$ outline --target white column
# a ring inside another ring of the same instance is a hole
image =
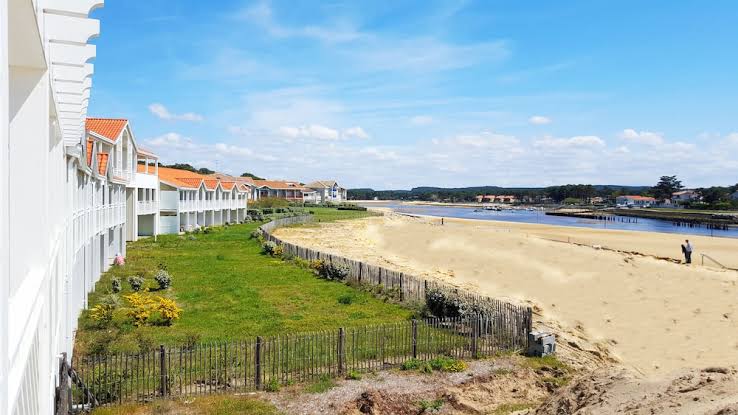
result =
[[[8,311],[9,297],[9,252],[8,199],[9,176],[8,161],[9,123],[8,119],[9,111],[9,80],[8,67],[9,63],[8,56],[9,43],[8,34],[8,2],[3,0],[0,4],[0,53],[0,414],[9,413],[10,404],[8,400],[8,381],[7,376],[9,367],[8,356],[9,329],[8,322],[9,315]]]

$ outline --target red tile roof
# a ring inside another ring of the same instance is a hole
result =
[[[98,170],[101,175],[105,175],[107,171],[107,165],[109,156],[108,153],[99,153],[97,154],[98,162]]]
[[[94,140],[90,138],[87,139],[86,158],[87,162],[87,166],[91,166],[92,160],[92,156],[93,150]]]
[[[216,179],[204,179],[205,185],[208,190],[212,190],[216,188],[219,181]]]
[[[112,141],[116,141],[124,128],[128,121],[125,119],[92,118],[87,118],[85,124],[86,130],[91,131]]]

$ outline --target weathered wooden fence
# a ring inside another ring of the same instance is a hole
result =
[[[321,260],[327,263],[346,266],[349,270],[349,274],[345,282],[352,283],[374,285],[381,285],[384,289],[396,290],[399,294],[401,302],[425,302],[429,290],[438,290],[451,293],[468,303],[480,305],[479,309],[489,310],[490,319],[497,315],[501,316],[511,311],[521,316],[520,320],[511,323],[529,327],[531,312],[530,308],[512,304],[508,302],[478,295],[442,282],[422,278],[382,267],[304,247],[283,241],[270,233],[280,227],[312,222],[313,218],[309,215],[299,216],[275,220],[263,225],[259,229],[265,239],[283,246],[283,253],[307,260]]]
[[[310,215],[277,219],[259,228],[266,239],[282,244],[285,252],[307,260],[320,259],[330,263],[346,265],[350,270],[349,280],[398,290],[403,301],[425,301],[425,295],[432,288],[451,291],[466,301],[482,305],[475,314],[443,319],[437,318],[306,333],[259,337],[235,341],[186,345],[174,347],[161,345],[158,349],[136,354],[112,354],[75,357],[70,368],[64,365],[63,372],[75,375],[69,390],[59,395],[61,406],[74,413],[99,405],[111,405],[134,401],[145,402],[156,398],[266,389],[295,382],[304,382],[327,376],[342,376],[351,371],[361,372],[378,370],[413,359],[427,360],[440,356],[463,358],[485,357],[504,351],[518,351],[526,348],[532,321],[532,309],[462,291],[451,286],[283,242],[269,233],[278,227],[312,221]]]

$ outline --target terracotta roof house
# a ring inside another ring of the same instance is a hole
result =
[[[175,233],[181,231],[188,231],[198,227],[222,225],[228,223],[242,222],[246,216],[250,190],[243,186],[239,186],[237,181],[226,175],[205,175],[192,171],[163,167],[159,167],[160,192],[162,196],[161,213],[161,226],[164,233]]]
[[[621,207],[649,207],[654,206],[657,202],[655,198],[651,197],[642,196],[636,195],[625,195],[616,197],[616,204]]]
[[[285,199],[292,202],[303,202],[304,200],[303,195],[306,190],[304,186],[298,182],[294,181],[270,180],[253,180],[255,186],[258,192],[258,197],[263,198],[268,197]]]

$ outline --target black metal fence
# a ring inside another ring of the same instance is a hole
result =
[[[126,402],[145,402],[156,398],[172,396],[183,397],[215,393],[274,389],[281,385],[343,375],[378,370],[401,364],[410,359],[428,360],[440,356],[460,358],[478,358],[506,351],[522,350],[526,347],[527,328],[518,323],[526,318],[517,310],[511,309],[497,318],[478,317],[464,318],[411,320],[396,323],[305,333],[251,338],[247,340],[211,343],[173,347],[162,346],[147,353],[131,354],[112,354],[77,357],[73,362],[76,376],[84,382],[71,384],[71,393],[64,394],[71,412],[95,406],[120,404]]]

